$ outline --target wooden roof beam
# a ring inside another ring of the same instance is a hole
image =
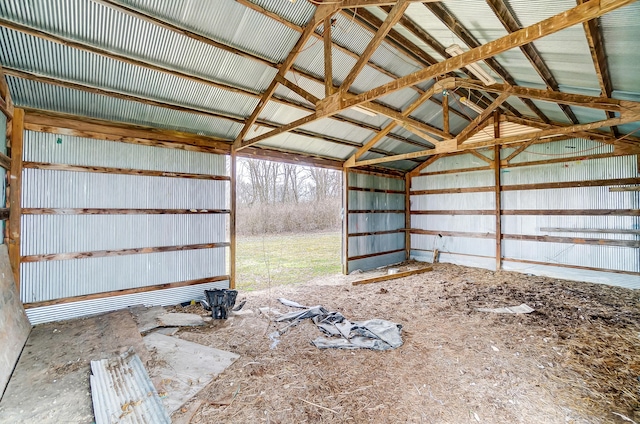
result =
[[[402,89],[414,84],[431,79],[436,76],[442,75],[475,62],[489,58],[506,51],[534,41],[570,27],[598,17],[627,5],[634,3],[637,0],[589,0],[588,2],[510,34],[470,50],[460,55],[435,64],[430,67],[399,78],[393,81],[370,90],[344,102],[343,108],[355,106]]]
[[[308,40],[315,34],[316,27],[327,17],[334,13],[337,9],[335,5],[321,5],[317,7],[314,15],[307,24],[303,32],[283,63],[279,66],[278,74],[284,78]],[[271,97],[279,84],[275,76],[271,83],[267,89],[263,94],[253,112],[238,135],[234,143],[234,149],[240,149],[248,145],[242,142],[247,133],[253,125]]]
[[[375,51],[380,45],[388,33],[399,19],[401,18],[409,4],[408,0],[399,0],[395,4],[385,20],[378,29],[374,36],[369,42],[367,46],[349,73],[342,82],[340,89],[343,93],[347,92],[348,90],[369,60]]]
[[[502,92],[497,98],[489,107],[484,110],[464,129],[460,132],[456,138],[458,145],[462,144],[465,141],[472,136],[474,130],[478,129],[481,123],[488,119],[492,117],[493,113],[512,93],[506,92]]]
[[[530,62],[536,72],[538,73],[549,89],[560,92],[558,83],[548,67],[533,44],[526,44],[519,47]],[[488,4],[508,32],[512,33],[521,29],[520,25],[503,0],[487,0]],[[579,123],[578,119],[569,106],[564,104],[559,106],[570,121],[575,124]]]
[[[473,88],[477,89],[481,88],[487,91],[497,93],[509,92],[514,96],[564,104],[596,109],[600,110],[617,112],[621,113],[628,110],[640,110],[640,102],[629,101],[600,97],[588,96],[584,95],[531,88],[519,86],[512,86],[501,84],[494,84],[490,86],[485,86],[479,81],[471,81],[464,79],[457,78],[454,83],[456,87]]]
[[[442,3],[430,3],[425,5],[434,15],[471,49],[478,48],[481,44],[446,8]],[[485,63],[508,84],[513,85],[517,85],[516,81],[506,69],[493,57],[485,58]],[[541,119],[546,122],[550,122],[549,118],[530,100],[524,100],[525,105],[535,114]],[[515,115],[521,117],[522,115],[516,111]],[[445,51],[444,57],[450,57]],[[512,108],[508,109],[513,113]],[[507,108],[508,103],[504,104]]]
[[[524,141],[545,139],[552,141],[559,137],[563,137],[568,134],[578,133],[612,125],[617,125],[636,121],[640,121],[640,113],[636,112],[627,112],[623,116],[611,119],[607,119],[586,124],[570,125],[566,127],[555,127],[531,133],[499,138],[491,140],[469,144],[458,145],[456,139],[446,140],[436,145],[436,148],[419,152],[414,152],[382,158],[368,160],[357,162],[351,166],[372,165],[395,161],[434,155],[435,154],[450,153],[481,148],[485,148],[489,146],[514,144]],[[345,162],[345,166],[349,167],[351,165]]]
[[[593,19],[583,23],[584,30],[590,50],[595,70],[601,90],[601,96],[611,98],[613,89],[607,62],[602,33],[599,23],[599,19]],[[615,126],[610,128],[613,135],[617,138],[621,135]],[[607,117],[610,118],[614,117],[613,113],[607,111]],[[577,0],[577,4],[583,4],[585,0]]]
[[[425,67],[430,66],[438,62],[438,61],[417,46],[397,31],[392,29],[387,36],[386,41],[391,45],[404,53],[409,57]],[[362,28],[372,32],[376,28],[382,24],[382,21],[373,14],[365,9],[358,9],[354,11],[343,11],[342,14],[349,18],[356,17],[355,22],[361,25]],[[456,109],[451,109],[452,112],[463,119],[470,121],[471,119]],[[441,102],[430,96],[429,101],[441,107]],[[415,85],[410,87],[422,95],[424,91]],[[473,101],[480,101],[485,100],[478,97]],[[390,8],[382,8],[386,11],[390,11]],[[403,21],[404,17],[402,17],[399,22]],[[453,73],[449,76],[456,76]],[[474,93],[471,97],[476,97]],[[399,76],[392,76],[396,78]]]

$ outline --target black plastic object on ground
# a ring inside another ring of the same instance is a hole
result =
[[[205,295],[212,312],[212,318],[217,319],[227,319],[229,310],[235,305],[237,294],[237,290],[225,289],[216,289],[212,290],[205,290]]]

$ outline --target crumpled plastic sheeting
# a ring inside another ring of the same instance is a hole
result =
[[[375,319],[359,322],[351,322],[338,312],[331,312],[319,305],[300,311],[296,311],[281,315],[275,321],[295,321],[299,322],[305,319],[312,319],[319,329],[331,338],[320,337],[312,341],[313,345],[321,349],[328,348],[353,349],[360,349],[387,350],[397,348],[403,344],[401,333],[402,326],[387,320]]]

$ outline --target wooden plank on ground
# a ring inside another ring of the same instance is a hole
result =
[[[352,285],[360,285],[374,283],[396,279],[411,276],[431,271],[433,270],[432,266],[423,268],[401,272],[394,274],[389,274],[365,279],[352,282]]]

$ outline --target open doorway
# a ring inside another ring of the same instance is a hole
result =
[[[299,284],[324,275],[338,274],[341,270],[341,216],[342,174],[335,170],[240,157],[237,164],[237,220],[236,287],[242,290],[255,290],[277,285]]]

